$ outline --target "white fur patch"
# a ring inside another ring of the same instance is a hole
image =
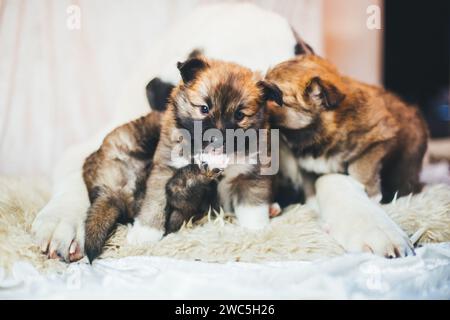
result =
[[[190,164],[191,163],[190,160],[184,157],[176,156],[172,156],[168,164],[170,166],[178,169],[186,166]]]
[[[265,228],[269,223],[269,204],[263,204],[265,205],[253,206],[237,205],[235,209],[235,213],[238,220],[239,225],[245,228],[253,230],[259,230]]]
[[[305,170],[319,174],[338,173],[344,173],[344,167],[340,157],[337,156],[328,158],[322,157],[315,158],[311,156],[303,157],[298,160],[299,166]]]
[[[128,228],[127,238],[127,242],[132,245],[141,245],[154,243],[162,239],[164,232],[163,230],[159,230],[142,224],[139,220],[136,219],[133,225]]]

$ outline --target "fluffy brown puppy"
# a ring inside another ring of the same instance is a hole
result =
[[[196,126],[200,124],[202,133],[209,129],[213,129],[223,134],[222,148],[226,141],[226,129],[256,130],[269,128],[268,116],[265,103],[270,99],[281,105],[281,92],[269,84],[261,80],[259,76],[247,68],[231,63],[207,59],[202,57],[195,57],[177,65],[183,81],[173,89],[168,106],[163,118],[161,136],[154,158],[153,166],[147,184],[147,192],[140,212],[127,236],[129,243],[140,244],[159,240],[165,234],[165,211],[166,199],[165,186],[174,174],[174,170],[192,163],[192,157],[203,152],[206,146],[200,135],[199,147],[195,148]],[[269,222],[269,205],[271,201],[271,176],[260,175],[261,165],[259,159],[254,163],[231,163],[224,170],[222,179],[218,185],[219,201],[224,210],[235,213],[240,224],[251,229],[263,228]],[[193,150],[193,154],[179,154],[177,147],[187,147]],[[258,144],[267,143],[267,139],[258,136]],[[187,131],[190,137],[181,139]]]
[[[427,144],[428,133],[426,124],[417,108],[410,106],[394,95],[381,88],[365,84],[340,74],[331,63],[315,55],[303,55],[277,65],[267,73],[266,79],[276,84],[283,92],[284,107],[270,106],[273,126],[279,128],[293,154],[302,174],[306,197],[311,196],[314,192],[314,180],[320,175],[330,173],[346,173],[353,177],[364,185],[368,194],[372,196],[382,193],[382,202],[391,201],[396,193],[400,196],[421,191],[419,174]]]

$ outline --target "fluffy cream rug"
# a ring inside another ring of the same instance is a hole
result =
[[[183,259],[213,262],[238,261],[252,262],[290,260],[312,260],[318,258],[342,254],[344,250],[328,235],[319,226],[315,212],[306,206],[296,205],[289,208],[279,217],[273,219],[269,228],[261,232],[251,233],[236,226],[232,217],[222,215],[205,218],[194,226],[188,224],[178,233],[169,235],[157,244],[144,247],[134,247],[127,245],[124,240],[127,230],[127,226],[120,226],[115,234],[110,240],[102,257],[117,258],[132,255],[166,256]],[[0,181],[0,266],[9,270],[15,261],[23,260],[28,261],[41,270],[62,270],[68,265],[58,261],[46,259],[33,243],[30,231],[31,224],[36,214],[45,204],[49,197],[48,186],[45,182],[41,181],[2,177]],[[426,187],[422,193],[411,197],[404,197],[384,207],[390,215],[409,235],[420,234],[418,244],[450,241],[450,185],[434,185]]]

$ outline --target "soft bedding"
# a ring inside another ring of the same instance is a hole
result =
[[[337,257],[309,262],[294,261],[255,263],[232,262],[223,264],[179,260],[171,258],[138,256],[115,259],[96,260],[92,266],[85,261],[72,264],[62,273],[41,274],[29,263],[15,263],[11,275],[0,274],[0,299],[104,299],[108,298],[119,299],[332,299],[450,299],[450,242],[440,244],[430,244],[418,249],[417,256],[390,260],[367,254],[349,254]]]

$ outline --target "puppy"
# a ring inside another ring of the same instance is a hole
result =
[[[105,242],[115,229],[117,223],[127,223],[133,221],[134,216],[139,212],[146,188],[146,183],[153,161],[153,157],[159,140],[161,128],[161,113],[154,111],[145,116],[117,128],[106,136],[100,148],[86,159],[83,168],[83,178],[87,188],[91,205],[88,211],[85,226],[85,252],[91,262],[101,253]]]
[[[83,167],[83,177],[87,187],[91,205],[88,211],[85,227],[85,251],[91,263],[101,253],[105,242],[115,229],[117,223],[125,223],[132,222],[135,216],[139,212],[146,189],[146,181],[152,166],[153,156],[159,139],[160,131],[161,113],[154,111],[146,116],[117,128],[106,137],[100,149],[87,158]],[[173,171],[174,175],[168,182],[166,186],[166,233],[177,232],[184,222],[191,220],[195,221],[203,217],[208,211],[210,207],[218,211],[217,184],[222,172],[220,169],[210,169],[204,164],[192,164]]]
[[[128,236],[128,242],[137,244],[158,241],[165,233],[166,184],[174,176],[174,170],[192,163],[192,155],[208,153],[208,147],[203,140],[207,130],[212,129],[226,137],[226,129],[241,129],[246,132],[250,129],[269,129],[268,115],[266,111],[266,103],[270,100],[282,105],[281,92],[247,68],[231,63],[207,59],[203,57],[195,57],[177,65],[182,78],[181,83],[172,90],[171,97],[162,121],[161,138],[155,153],[153,166],[147,184],[147,191],[139,214]],[[271,176],[260,175],[262,165],[259,158],[255,163],[234,163],[227,165],[223,172],[223,177],[217,186],[219,202],[225,211],[234,212],[240,224],[251,229],[263,228],[269,222],[269,205],[272,199],[271,188]],[[193,150],[192,154],[173,152],[179,148]],[[257,136],[259,145],[268,144],[267,138]],[[196,131],[200,126],[201,130],[200,141],[195,141]],[[216,149],[223,148],[227,139],[222,139]],[[248,150],[240,150],[242,154],[248,155]],[[230,150],[236,155],[238,150]],[[183,137],[187,133],[189,137]]]
[[[166,234],[178,231],[184,223],[192,219],[194,222],[200,219],[207,214],[209,210],[219,211],[219,206],[217,194],[217,186],[223,170],[216,168],[210,169],[206,163],[200,165],[191,164],[177,170],[173,176],[166,185],[166,195],[167,199],[166,210]]]
[[[285,141],[294,155],[302,176],[306,197],[310,197],[315,193],[314,186],[315,179],[321,175],[331,173],[343,173],[348,174],[364,185],[365,189],[369,196],[382,195],[382,202],[390,202],[396,194],[401,196],[420,191],[422,186],[418,179],[427,145],[428,133],[426,124],[417,108],[407,104],[397,97],[381,88],[365,84],[340,74],[332,64],[315,55],[303,55],[282,63],[267,72],[266,79],[276,84],[283,92],[283,107],[270,106],[271,118],[274,127],[279,128]]]

